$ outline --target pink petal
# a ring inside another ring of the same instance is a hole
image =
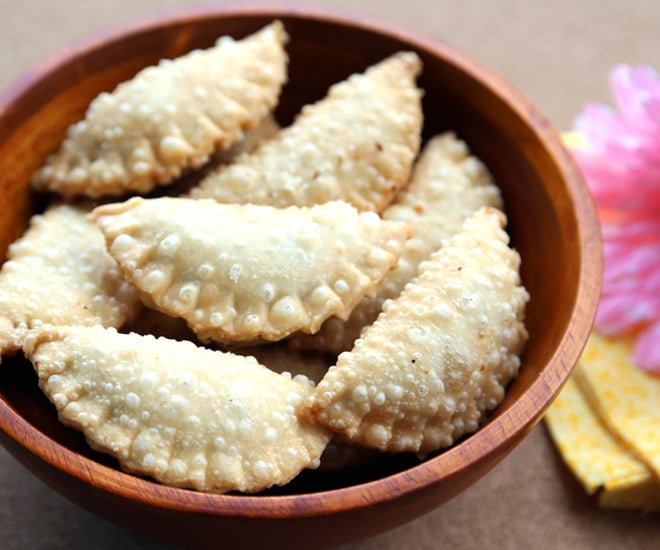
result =
[[[652,306],[643,301],[638,301],[639,296],[632,294],[618,293],[610,296],[602,295],[596,317],[595,324],[596,328],[602,333],[610,335],[625,333],[635,329],[649,320],[652,310]]]
[[[652,68],[645,66],[633,67],[619,66],[612,71],[610,81],[613,95],[618,105],[623,118],[629,124],[636,127],[638,131],[657,134],[659,119],[655,115],[656,111],[648,108],[660,104],[660,80],[657,74]]]
[[[660,376],[660,322],[652,325],[638,336],[636,340],[633,354],[633,358],[636,364],[644,370],[653,374]]]
[[[598,206],[604,241],[604,277],[600,303],[595,322],[597,329],[609,335],[623,334],[635,331],[640,334],[635,351],[635,359],[645,369],[660,373],[660,76],[648,66],[631,67],[622,65],[612,70],[610,84],[617,108],[591,104],[586,106],[575,122],[576,129],[585,136],[588,145],[573,152]]]
[[[598,205],[603,208],[622,208],[632,210],[660,208],[660,158],[651,165],[633,166],[630,162],[630,155],[618,155],[612,152],[609,159],[597,158],[587,152],[575,150],[574,155],[586,179]],[[626,160],[620,159],[620,156],[624,156]]]

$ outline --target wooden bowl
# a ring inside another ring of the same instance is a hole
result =
[[[113,460],[90,450],[81,435],[60,425],[53,408],[38,390],[34,370],[21,358],[6,359],[0,370],[0,423],[2,444],[31,471],[56,490],[82,506],[116,523],[163,539],[191,546],[213,546],[234,541],[249,547],[317,547],[359,539],[395,527],[436,508],[479,479],[520,442],[538,421],[574,366],[589,333],[597,305],[602,261],[600,235],[594,209],[584,181],[551,126],[527,100],[494,74],[447,45],[389,25],[308,10],[225,8],[194,11],[155,19],[107,33],[61,51],[29,71],[0,94],[0,254],[24,230],[30,215],[40,206],[28,189],[29,177],[63,138],[68,125],[80,119],[92,98],[161,58],[177,56],[193,48],[210,46],[220,34],[242,37],[279,17],[289,31],[290,78],[277,116],[286,124],[302,104],[321,98],[328,86],[398,50],[416,50],[425,64],[419,83],[424,90],[425,137],[446,129],[454,129],[487,164],[503,191],[512,242],[522,255],[522,278],[531,295],[526,317],[530,336],[519,376],[509,388],[505,399],[482,428],[453,447],[422,462],[409,456],[386,457],[367,467],[350,469],[338,474],[304,473],[286,487],[256,495],[211,495],[168,487],[122,472]]]

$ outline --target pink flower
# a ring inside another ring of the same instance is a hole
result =
[[[602,296],[596,319],[596,329],[605,334],[635,336],[634,360],[642,369],[660,375],[660,76],[650,67],[618,66],[611,72],[611,88],[619,110],[600,105],[588,105],[576,120],[576,129],[585,139],[585,143],[572,150],[586,178],[598,207],[604,238],[605,267]]]

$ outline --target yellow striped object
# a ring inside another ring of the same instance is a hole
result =
[[[599,506],[614,508],[660,508],[660,483],[658,475],[660,463],[660,379],[646,374],[632,364],[630,342],[607,339],[594,333],[590,338],[578,365],[546,415],[546,424],[564,460],[588,494],[597,494]]]

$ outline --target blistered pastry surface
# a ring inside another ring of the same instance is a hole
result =
[[[287,37],[281,22],[276,22],[238,42],[227,36],[221,37],[215,46],[206,50],[196,50],[173,60],[163,60],[157,65],[143,69],[132,79],[120,84],[112,93],[102,93],[91,103],[84,120],[70,127],[67,137],[57,152],[50,156],[45,165],[32,179],[35,189],[53,191],[67,196],[82,195],[93,197],[122,195],[128,192],[146,193],[159,184],[166,184],[181,174],[184,169],[198,167],[205,163],[216,149],[226,149],[241,139],[244,132],[255,126],[277,103],[282,86],[286,80],[287,57],[284,47]]]
[[[497,210],[485,207],[468,219],[460,231],[426,262],[420,266],[420,275],[408,285],[398,298],[385,304],[384,310],[373,325],[366,329],[351,351],[343,353],[316,388],[314,411],[318,420],[352,441],[371,447],[392,452],[411,451],[423,454],[449,446],[461,436],[477,429],[487,413],[495,408],[503,398],[506,385],[517,374],[520,363],[519,354],[527,336],[523,323],[524,309],[528,296],[519,279],[519,255],[508,246],[508,237],[503,228],[505,216]]]
[[[336,318],[329,319],[315,335],[295,335],[288,341],[293,349],[314,349],[336,354],[349,350],[364,328],[375,321],[385,301],[397,297],[408,282],[416,276],[419,265],[441,247],[444,241],[458,231],[465,220],[478,209],[485,206],[502,208],[502,201],[499,189],[484,164],[471,154],[466,144],[452,133],[446,133],[434,137],[425,145],[415,165],[410,183],[399,192],[394,202],[383,211],[383,219],[406,222],[413,228],[413,235],[405,244],[396,267],[382,280],[375,296],[363,298],[346,322]]]
[[[307,208],[293,207],[281,209],[258,205],[220,204],[210,199],[164,198],[147,200],[135,198],[126,202],[101,206],[94,211],[93,217],[105,235],[110,254],[117,260],[125,275],[140,291],[146,303],[170,315],[182,317],[202,340],[229,342],[255,339],[278,340],[298,330],[314,333],[331,314],[345,319],[363,295],[375,292],[377,285],[396,262],[410,229],[405,223],[382,221],[374,212],[361,213],[346,203],[334,202]]]
[[[34,216],[26,233],[9,247],[7,260],[0,271],[0,352],[14,346],[9,331],[34,327],[46,323],[62,325],[100,325],[118,327],[137,316],[141,306],[137,291],[123,279],[116,263],[106,250],[104,237],[97,227],[86,219],[88,208],[62,204],[49,207],[43,214]]]
[[[100,327],[54,327],[46,325],[25,337],[24,350],[38,373],[40,387],[56,407],[61,422],[83,432],[92,448],[115,456],[125,470],[149,476],[170,485],[212,492],[240,491],[251,492],[286,483],[305,468],[315,468],[330,437],[325,429],[303,420],[305,404],[313,388],[309,380],[274,373],[251,358],[200,348],[189,342],[122,333]]]
[[[231,165],[220,169],[203,180],[190,194],[196,198],[212,198],[220,202],[266,204],[282,207],[292,205],[307,206],[334,200],[344,200],[363,210],[381,211],[408,180],[413,161],[419,149],[422,122],[421,91],[415,86],[415,79],[421,68],[420,59],[413,53],[400,53],[331,87],[326,97],[318,102],[304,107],[292,125],[280,131],[279,135],[251,154],[240,157]]]

